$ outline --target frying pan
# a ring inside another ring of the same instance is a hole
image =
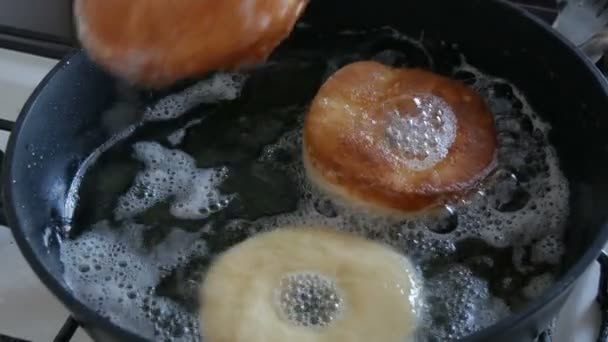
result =
[[[452,56],[444,46],[457,46],[471,64],[488,73],[510,80],[521,89],[537,112],[552,125],[550,140],[558,153],[562,169],[568,179],[571,193],[564,266],[557,282],[541,296],[516,313],[468,337],[465,341],[523,341],[535,339],[555,316],[571,291],[574,282],[599,255],[608,238],[608,115],[608,87],[601,73],[575,48],[543,23],[511,4],[500,0],[421,1],[383,0],[369,1],[336,0],[332,1],[312,1],[302,21],[308,34],[295,34],[274,54],[274,59],[299,47],[331,46],[331,33],[347,30],[369,30],[389,26],[409,36],[420,37],[436,61],[430,68],[439,73],[449,74]],[[63,267],[59,257],[58,244],[65,237],[63,210],[68,189],[80,166],[91,152],[120,131],[141,119],[136,115],[126,115],[109,126],[101,116],[121,97],[125,86],[91,62],[83,52],[75,52],[58,64],[40,84],[24,106],[11,136],[5,161],[3,178],[5,209],[9,225],[24,256],[45,285],[59,298],[94,339],[100,341],[145,341],[137,332],[125,330],[99,314],[74,296],[63,279]],[[167,90],[162,94],[135,89],[141,102],[152,101],[174,90]],[[59,227],[48,234],[44,230],[50,226]],[[298,79],[290,81],[297,86]]]

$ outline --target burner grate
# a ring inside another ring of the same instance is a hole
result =
[[[31,342],[29,341],[28,341],[11,337],[4,335],[0,335],[0,342]]]

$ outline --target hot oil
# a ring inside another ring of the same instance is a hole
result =
[[[450,68],[436,67],[469,84],[485,98],[495,115],[499,143],[498,167],[477,192],[434,213],[396,221],[345,208],[310,186],[302,166],[301,132],[306,108],[325,78],[349,62],[371,58],[396,66],[417,66],[434,69],[435,63],[421,44],[388,29],[375,32],[349,32],[326,40],[317,40],[313,50],[296,38],[311,33],[299,32],[291,43],[273,61],[243,77],[221,73],[148,110],[150,120],[167,122],[145,124],[126,139],[117,139],[86,167],[78,193],[79,205],[71,221],[76,237],[63,242],[61,250],[65,280],[77,296],[119,325],[155,340],[199,341],[197,289],[213,257],[254,234],[287,225],[325,225],[359,234],[394,247],[412,259],[423,279],[424,301],[418,339],[422,341],[444,341],[466,336],[512,313],[552,284],[558,273],[564,248],[563,231],[568,212],[568,185],[559,169],[557,155],[546,139],[550,127],[541,121],[517,89],[507,81],[489,76],[471,66],[455,50],[449,53],[457,58]],[[176,111],[187,113],[177,119]]]

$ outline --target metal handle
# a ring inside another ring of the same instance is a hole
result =
[[[0,119],[0,130],[8,131],[10,132],[14,126],[14,122],[8,120],[2,119]]]
[[[0,334],[0,341],[3,342],[31,342],[26,340],[20,339],[19,339],[5,335]]]
[[[68,342],[71,340],[79,326],[79,324],[74,318],[70,316],[66,321],[59,332],[56,336],[53,341],[56,342]]]
[[[13,129],[14,125],[14,122],[8,120],[2,119],[0,119],[0,130],[8,131],[9,132]],[[1,197],[0,198],[0,224],[1,226],[5,226],[7,225],[7,221],[4,212],[4,204]],[[0,169],[2,165],[2,164],[4,160],[4,152],[0,150]]]
[[[601,324],[597,342],[608,342],[608,253],[603,250],[597,260],[600,265],[600,278],[599,283],[598,294],[596,300],[600,306],[601,318]]]

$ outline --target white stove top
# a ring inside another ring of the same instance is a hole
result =
[[[0,333],[36,342],[51,341],[69,315],[67,311],[40,282],[21,255],[8,229],[0,228],[0,291]],[[58,61],[0,49],[0,117],[12,121],[16,119],[20,109],[38,83]],[[595,299],[598,281],[598,265],[594,263],[579,281],[578,284],[559,317],[554,334],[554,342],[595,342],[599,324],[599,312]],[[91,341],[80,329],[72,341],[83,342]],[[0,150],[4,150],[9,134],[0,131]]]
[[[19,251],[8,228],[0,226],[0,284],[0,334],[7,335],[36,342],[51,341],[55,336],[69,315],[68,311],[59,302],[44,286],[33,272]],[[58,62],[54,60],[0,49],[0,118],[15,121],[21,108],[36,86],[48,72]],[[4,151],[10,134],[0,130],[0,150]],[[72,341],[79,342],[87,342],[92,341],[80,330]]]

